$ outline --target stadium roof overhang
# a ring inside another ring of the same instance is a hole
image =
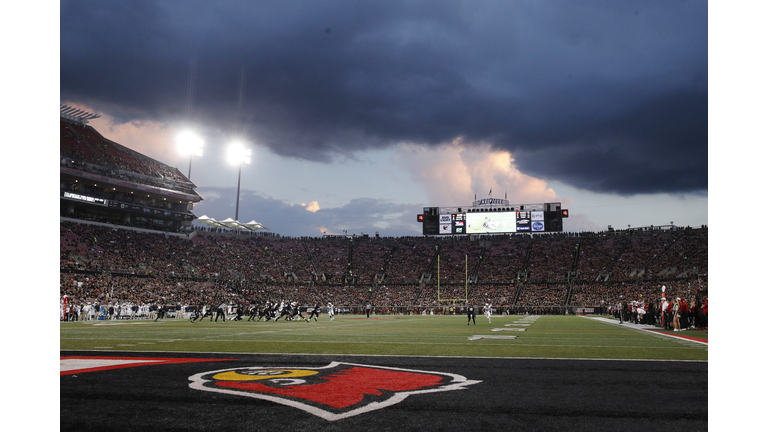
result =
[[[222,221],[218,221],[204,215],[196,219],[196,221],[213,227],[248,231],[269,230],[269,229],[254,220],[244,224],[234,220],[232,218],[228,218]]]
[[[84,125],[88,123],[88,120],[98,118],[102,116],[95,114],[63,104],[60,104],[60,116]]]

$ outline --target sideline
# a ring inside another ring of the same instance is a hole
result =
[[[581,315],[578,316],[618,326],[619,325],[625,328],[653,333],[654,334],[701,344],[708,346],[708,340],[679,334],[671,334],[661,331],[655,327],[644,325],[625,322],[621,324],[615,320],[606,318]]]

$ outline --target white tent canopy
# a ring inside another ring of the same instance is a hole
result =
[[[217,221],[214,219],[204,215],[196,219],[199,222],[213,227],[247,231],[270,230],[254,220],[245,224],[239,222],[230,218],[221,221]]]

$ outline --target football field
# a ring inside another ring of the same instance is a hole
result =
[[[468,425],[486,430],[634,430],[657,427],[660,418],[672,429],[706,430],[708,425],[708,348],[705,330],[666,334],[605,319],[574,316],[493,316],[490,323],[483,315],[467,326],[467,316],[338,316],[332,321],[324,314],[319,320],[270,322],[162,320],[67,322],[60,324],[60,430],[88,429],[94,413],[109,421],[98,423],[100,430],[123,430],[124,425],[162,430],[267,429],[278,427],[319,430],[446,430]]]
[[[708,345],[642,330],[642,326],[621,326],[614,320],[601,320],[579,316],[530,316],[524,315],[492,316],[490,324],[485,316],[477,316],[474,324],[467,325],[467,316],[410,316],[388,315],[379,316],[339,315],[332,321],[324,314],[316,321],[243,321],[212,322],[209,318],[193,323],[184,319],[120,321],[92,321],[61,324],[60,345],[61,350],[155,351],[214,353],[343,354],[417,356],[601,359],[688,360],[707,361]],[[708,332],[691,330],[670,335],[686,336],[706,340]]]

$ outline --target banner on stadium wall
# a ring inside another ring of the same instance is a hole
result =
[[[193,215],[164,210],[151,208],[130,204],[113,201],[108,202],[109,207],[116,208],[121,210],[139,213],[149,216],[157,216],[182,220],[189,221],[193,219]]]
[[[63,198],[95,204],[106,205],[107,201],[102,198],[98,198],[85,195],[79,194],[63,191]]]

